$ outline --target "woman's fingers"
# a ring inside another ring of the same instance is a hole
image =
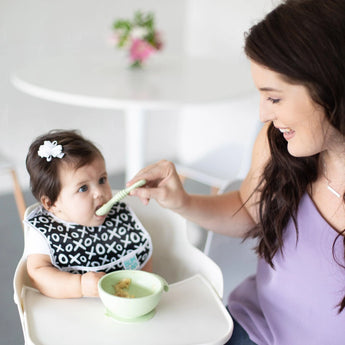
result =
[[[134,178],[129,181],[127,185],[130,185],[141,179],[145,179],[146,183],[143,187],[133,190],[130,195],[139,197],[144,204],[148,203],[151,198],[155,199],[161,206],[174,209],[181,204],[182,197],[185,193],[180,180],[173,163],[164,160],[143,168]]]
[[[142,179],[146,180],[145,187],[157,187],[160,183],[162,181],[167,177],[172,174],[175,170],[173,163],[166,161],[160,161],[160,162],[150,165],[140,170],[126,185],[129,186],[138,181]]]
[[[143,187],[142,188],[138,188],[134,190],[130,193],[131,196],[135,196],[138,197],[146,206],[149,202],[151,198],[156,199],[159,203],[161,200],[161,196],[160,198],[161,192],[159,188],[155,188]]]

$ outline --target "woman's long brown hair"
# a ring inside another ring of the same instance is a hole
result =
[[[250,59],[280,74],[287,82],[306,86],[314,102],[322,106],[329,121],[336,128],[345,136],[345,0],[287,0],[270,13],[260,22],[251,28],[246,37],[245,46],[245,52]],[[296,219],[297,211],[301,198],[319,175],[319,154],[311,157],[292,157],[287,150],[287,143],[279,131],[271,124],[267,133],[271,154],[271,158],[264,170],[258,189],[260,193],[260,202],[259,207],[260,223],[247,234],[258,239],[257,253],[262,257],[273,267],[273,258],[277,251],[283,251],[283,232],[291,218],[295,224],[298,238],[298,229]],[[345,309],[345,296],[339,304],[339,313]],[[344,266],[344,258],[335,258],[340,265]],[[340,234],[335,241],[339,240]]]

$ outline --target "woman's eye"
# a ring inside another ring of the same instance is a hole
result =
[[[86,192],[88,189],[87,185],[84,185],[80,187],[78,191],[79,192]]]
[[[269,97],[266,99],[272,103],[272,104],[276,104],[280,102],[280,99],[279,98],[275,98]]]
[[[105,184],[107,180],[107,178],[105,177],[101,177],[99,180],[99,184]]]

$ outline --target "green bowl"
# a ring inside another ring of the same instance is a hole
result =
[[[168,284],[163,278],[158,275],[144,271],[136,270],[124,270],[120,271],[117,271],[107,274],[100,279],[98,285],[99,296],[106,309],[106,314],[118,320],[128,321],[132,322],[137,321],[141,321],[149,319],[154,315],[156,307],[160,301],[163,290],[168,291]],[[131,279],[131,283],[128,290],[129,295],[134,297],[128,298],[115,296],[115,285],[125,278]]]

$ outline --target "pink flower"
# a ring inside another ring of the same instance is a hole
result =
[[[145,41],[140,39],[133,39],[132,44],[129,51],[130,54],[130,58],[132,62],[137,62],[141,63],[143,62],[150,57],[150,56],[155,50],[155,49],[152,45]]]

